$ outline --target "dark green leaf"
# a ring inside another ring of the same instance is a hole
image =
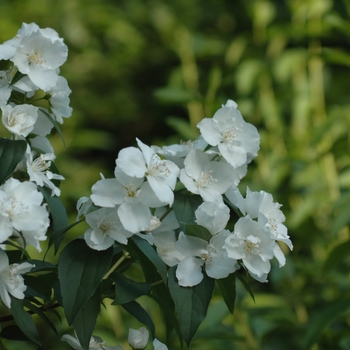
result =
[[[35,324],[28,312],[23,309],[23,300],[17,299],[11,296],[11,312],[14,319],[17,325],[26,336],[31,341],[38,345],[42,345],[41,344],[37,331]]]
[[[82,307],[77,314],[73,322],[73,326],[78,338],[81,345],[84,350],[89,350],[89,343],[93,332],[96,325],[96,321],[100,310],[100,306],[101,296],[98,289],[93,295]]]
[[[191,224],[195,224],[195,211],[198,207],[203,201],[200,196],[190,194],[186,195],[182,193],[177,192],[175,195],[175,200],[173,205],[173,209],[176,217],[180,225],[180,229],[185,232],[186,228],[186,225]]]
[[[234,275],[237,279],[238,278],[245,288],[246,290],[250,295],[254,302],[255,302],[255,300],[253,292],[248,283],[243,277],[239,270],[234,273]]]
[[[131,255],[136,257],[140,262],[146,277],[147,281],[151,282],[157,282],[159,279],[158,274],[166,283],[167,277],[167,268],[165,264],[159,256],[155,249],[145,240],[135,235],[129,239],[128,245],[125,249],[130,249]]]
[[[153,338],[155,334],[155,327],[152,320],[147,312],[135,301],[131,301],[131,302],[124,304],[121,305],[128,313],[134,317],[140,322],[147,326],[150,330],[152,334]]]
[[[190,224],[192,225],[187,225],[185,226],[185,230],[184,232],[188,235],[197,237],[207,241],[208,243],[212,237],[213,237],[209,231],[205,227],[195,224]]]
[[[27,336],[23,333],[19,327],[15,325],[10,325],[3,328],[0,333],[0,338],[10,339],[11,340],[24,341],[28,340]]]
[[[53,224],[52,225],[53,230],[50,236],[49,243],[49,248],[54,244],[56,254],[62,241],[64,237],[64,233],[66,232],[68,224],[68,218],[66,210],[60,198],[56,196],[51,196],[51,190],[46,187],[39,187],[40,191],[42,192],[47,203],[50,209]]]
[[[29,300],[24,299],[23,304],[24,306],[30,310],[35,314],[36,314],[51,328],[54,332],[54,333],[58,334],[54,324],[51,321],[46,315],[43,311],[33,304],[28,301]]]
[[[134,300],[141,296],[149,293],[152,287],[150,283],[146,282],[136,282],[131,280],[127,278],[121,274],[114,272],[110,277],[115,283],[115,292],[116,296],[112,304],[117,305],[124,304]]]
[[[86,301],[91,297],[102,280],[110,265],[113,252],[113,247],[103,251],[96,251],[88,247],[83,239],[78,239],[69,243],[61,253],[58,263],[58,273],[63,304],[68,324],[72,324],[77,314]]]
[[[51,299],[52,290],[52,286],[55,281],[56,279],[57,281],[57,275],[55,274],[44,274],[46,275],[35,276],[27,275],[23,276],[25,280],[25,283],[27,287],[26,294],[26,296],[30,296],[42,298],[43,300],[48,301]]]
[[[164,317],[169,321],[173,328],[174,328],[179,339],[180,345],[182,349],[183,346],[183,339],[180,328],[179,323],[174,312],[174,309],[171,303],[169,303],[165,302],[163,298],[162,298],[157,295],[151,293],[150,295],[149,293],[149,297],[155,300],[159,305]]]
[[[215,280],[204,274],[204,277],[201,283],[192,287],[181,287],[178,283],[175,273],[177,266],[173,266],[169,270],[168,284],[171,295],[174,300],[179,322],[181,332],[186,343],[189,346],[193,337],[206,315],[208,307],[212,297],[215,284]]]
[[[302,343],[303,344],[302,348],[305,350],[311,349],[313,344],[316,342],[327,325],[344,313],[350,311],[350,298],[345,300],[337,301],[328,303],[322,307],[318,313],[311,319],[307,327],[306,326],[307,331]]]
[[[221,279],[217,279],[216,282],[222,295],[225,302],[231,314],[233,314],[235,305],[236,293],[236,279],[234,274],[230,274],[228,277]]]
[[[26,141],[22,140],[12,140],[1,138],[0,141],[0,165],[1,163],[0,172],[0,185],[12,174],[18,164],[24,157],[27,145]]]

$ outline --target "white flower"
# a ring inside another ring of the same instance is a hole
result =
[[[160,256],[164,263],[165,263],[169,266],[173,266],[178,264],[178,263],[186,258],[181,252],[177,249],[176,242],[177,241],[175,231],[168,231],[166,232],[153,233],[154,239],[154,245],[156,246],[158,255]]]
[[[12,73],[11,69],[6,71],[0,71],[0,107],[4,106],[8,103],[7,102],[10,97],[12,90],[11,86],[10,85],[12,78]]]
[[[26,137],[33,129],[38,117],[38,107],[33,106],[31,105],[23,104],[21,105],[17,105],[13,107],[10,105],[6,105],[1,107],[2,113],[2,121],[5,127],[11,132],[17,135]]]
[[[62,124],[63,122],[63,117],[68,118],[71,116],[73,110],[69,105],[70,101],[69,96],[71,92],[66,79],[63,77],[59,76],[55,86],[47,91],[51,96],[49,100],[52,107],[52,111],[55,116],[57,121]]]
[[[153,341],[154,350],[168,350],[168,347],[157,339],[155,338]]]
[[[146,177],[150,186],[159,200],[164,204],[172,205],[174,200],[174,195],[173,191],[175,187],[178,174],[179,174],[179,169],[176,164],[168,160],[163,160],[148,146],[144,144],[139,140],[137,138],[137,142],[140,149],[133,147],[129,147],[121,150],[116,161],[118,167],[126,174],[132,177],[141,178],[139,179]]]
[[[59,37],[56,32],[51,29],[49,30],[37,30],[21,38],[16,49],[15,54],[11,57],[11,61],[16,65],[21,73],[27,74],[31,81],[41,89],[46,91],[55,86],[58,78],[58,73],[57,69],[66,61],[68,51],[67,47]]]
[[[235,260],[228,257],[227,253],[223,248],[225,240],[231,234],[228,230],[224,230],[212,237],[209,243],[204,240],[197,237],[185,235],[183,232],[180,232],[176,247],[180,253],[187,257],[180,261],[176,271],[176,275],[179,285],[186,287],[199,284],[203,280],[202,266],[205,266],[205,270],[208,276],[212,278],[219,279],[224,278],[238,269],[240,267]]]
[[[94,204],[103,207],[115,207],[116,205],[120,205],[118,209],[118,216],[124,227],[127,230],[134,233],[147,230],[150,224],[152,215],[151,214],[150,207],[156,207],[163,206],[165,203],[160,202],[150,187],[149,183],[144,181],[144,179],[130,176],[126,174],[117,166],[115,169],[115,179],[107,179],[103,178],[93,185],[91,198]]]
[[[117,208],[101,208],[90,213],[86,214],[85,219],[90,227],[84,234],[84,238],[88,246],[96,250],[103,250],[107,249],[114,244],[115,240],[116,241],[122,244],[127,244],[128,238],[134,234],[130,232],[125,230],[117,215]]]
[[[197,126],[206,142],[213,146],[217,146],[223,157],[235,168],[249,162],[256,156],[259,149],[260,137],[256,127],[244,121],[240,112],[236,109],[237,105],[234,101],[228,100],[227,104],[217,111],[213,118],[206,118],[199,122]]]
[[[247,189],[246,199],[242,196],[238,189],[230,189],[225,194],[228,199],[241,211],[243,215],[248,215],[253,219],[258,219],[258,222],[262,222],[265,223],[266,227],[270,229],[276,241],[283,241],[292,251],[293,246],[288,234],[287,227],[282,223],[285,221],[285,217],[280,209],[281,204],[274,202],[272,195],[264,191],[256,192],[252,192],[248,187]],[[281,268],[285,263],[285,258],[283,253],[277,243],[275,245],[275,256],[279,262]]]
[[[137,349],[145,349],[148,343],[149,338],[149,334],[148,330],[144,327],[142,327],[138,330],[132,329],[130,327],[128,337],[128,341],[131,347],[136,350]]]
[[[113,347],[104,345],[105,343],[101,338],[96,336],[92,336],[89,343],[89,350],[123,350],[123,347],[119,346]],[[66,341],[70,346],[77,350],[83,350],[83,349],[79,341],[74,337],[70,335],[64,334],[61,339],[62,341]]]
[[[64,177],[58,174],[52,173],[49,169],[51,165],[51,162],[55,159],[55,155],[52,153],[41,154],[40,156],[34,159],[33,153],[28,145],[25,156],[27,160],[26,165],[27,163],[27,171],[29,175],[31,181],[35,182],[39,186],[46,186],[50,188],[52,192],[51,193],[52,196],[57,195],[55,196],[60,196],[60,191],[51,180],[64,180]]]
[[[44,109],[39,109],[38,112],[38,117],[31,133],[40,136],[44,136],[48,135],[51,131],[54,125],[53,124],[48,118],[46,114],[51,115],[49,116],[53,117],[49,112],[48,110]]]
[[[19,264],[13,264],[9,265],[9,260],[7,254],[0,248],[0,296],[4,304],[9,308],[11,308],[11,299],[9,293],[13,296],[18,299],[24,299],[25,295],[23,294],[27,287],[25,286],[23,277],[20,275],[30,271],[35,265],[26,262]]]
[[[151,147],[155,152],[162,155],[167,159],[173,161],[179,168],[183,168],[184,164],[184,160],[187,155],[191,150],[195,149],[204,150],[208,144],[204,140],[201,135],[198,140],[192,141],[181,141],[180,144],[175,144],[168,146],[164,146],[161,148],[154,146]]]
[[[196,219],[196,223],[208,229],[209,232],[213,235],[221,231],[225,228],[230,217],[230,211],[228,207],[221,201],[215,199],[211,199],[211,200],[203,202],[197,209],[195,212]]]
[[[191,150],[184,161],[185,168],[180,171],[180,180],[190,192],[201,195],[203,199],[207,201],[213,199],[222,200],[221,194],[225,192],[231,185],[233,180],[232,167],[226,163],[223,162],[211,161],[211,156],[206,153],[199,150]]]
[[[41,251],[39,241],[46,240],[46,232],[50,222],[48,213],[45,205],[42,205],[43,199],[43,195],[37,190],[37,186],[30,182],[21,182],[16,179],[10,178],[0,187],[0,242],[3,242],[14,234],[18,237],[19,235],[23,237],[26,243],[33,245],[39,251]]]
[[[275,244],[274,237],[270,230],[266,228],[264,224],[253,220],[252,220],[248,214],[247,216],[240,218],[235,225],[233,234],[227,236],[223,248],[226,250],[229,257],[237,260],[241,258],[245,266],[252,275],[252,276],[256,275],[259,278],[270,272],[270,259],[272,259],[274,255],[274,246]]]

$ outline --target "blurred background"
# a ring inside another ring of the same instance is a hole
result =
[[[51,27],[57,31],[69,48],[68,61],[62,66],[61,73],[69,81],[73,114],[62,127],[66,148],[57,134],[50,137],[57,154],[57,166],[66,179],[61,185],[62,197],[73,223],[76,215],[75,206],[80,196],[89,196],[92,184],[97,181],[102,173],[107,177],[112,177],[119,149],[134,145],[136,136],[147,144],[163,145],[196,138],[199,133],[195,126],[203,117],[211,117],[216,110],[229,99],[235,100],[246,121],[255,125],[261,134],[261,148],[257,159],[249,166],[247,177],[241,182],[240,189],[262,190],[272,193],[276,201],[282,204],[294,250],[287,254],[287,265],[281,269],[274,263],[268,285],[251,281],[256,303],[239,284],[235,314],[230,315],[219,295],[214,298],[207,318],[196,335],[191,349],[248,349],[350,349],[349,223],[350,219],[350,144],[349,135],[350,113],[350,0],[190,0],[59,0],[1,0],[0,5],[0,42],[13,38],[23,22],[35,22],[41,27]],[[137,329],[141,326],[116,307],[108,308],[109,300],[99,319],[95,333],[104,339],[107,345],[125,345],[129,326]],[[159,330],[159,338],[164,341],[164,329],[158,307],[146,298],[140,301],[151,314]],[[68,349],[52,331],[42,334],[45,349]],[[175,334],[168,349],[180,349]],[[81,235],[86,230],[82,226],[69,235]],[[7,344],[9,349],[23,349],[22,344]],[[65,324],[60,327],[62,334],[70,331]]]

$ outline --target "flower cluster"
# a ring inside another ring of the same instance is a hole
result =
[[[59,73],[59,68],[67,59],[68,50],[63,41],[54,30],[49,28],[42,29],[34,23],[28,24],[24,23],[14,38],[0,45],[0,59],[9,61],[8,69],[0,72],[0,98],[1,120],[3,125],[12,135],[7,139],[2,139],[2,148],[18,157],[11,160],[12,154],[7,159],[9,164],[1,164],[11,169],[12,161],[15,168],[3,178],[0,188],[0,242],[4,249],[9,239],[26,249],[26,245],[31,245],[41,252],[40,242],[47,239],[47,230],[50,225],[48,206],[44,203],[43,188],[47,188],[52,196],[60,196],[60,191],[55,181],[65,179],[50,169],[55,157],[54,151],[47,137],[53,128],[59,129],[59,123],[63,123],[63,117],[71,117],[72,110],[69,106],[69,98],[70,90],[66,81]],[[10,300],[7,292],[18,298],[23,299],[25,287],[20,274],[31,269],[22,265],[15,267],[3,268],[0,277],[0,296],[5,305],[10,307]],[[22,148],[20,155],[15,152]],[[7,255],[1,250],[1,256]],[[7,260],[3,256],[2,261]]]
[[[235,102],[230,100],[210,118],[205,118],[198,125],[200,136],[198,140],[160,148],[155,146],[149,147],[137,139],[138,147],[128,147],[119,152],[114,173],[115,177],[109,179],[103,178],[93,185],[90,199],[81,200],[78,207],[80,214],[85,213],[86,221],[90,227],[84,234],[86,242],[92,249],[103,250],[112,246],[115,242],[126,245],[130,237],[136,234],[155,246],[159,255],[168,266],[177,265],[176,276],[180,285],[186,287],[197,285],[203,278],[203,270],[210,277],[217,279],[225,278],[242,266],[247,269],[251,276],[261,282],[266,282],[270,267],[270,260],[276,256],[280,266],[285,265],[285,257],[277,241],[285,242],[291,250],[292,245],[283,223],[285,219],[278,203],[274,203],[271,195],[264,192],[251,192],[247,189],[247,198],[243,198],[237,187],[240,181],[247,174],[247,166],[257,155],[259,149],[260,137],[256,128],[243,120]],[[186,233],[182,229],[172,208],[174,201],[174,186],[201,197],[202,204],[195,210],[196,224],[208,231],[206,237]],[[230,210],[228,205],[240,211],[241,215],[232,232],[226,228],[230,217]],[[85,206],[80,206],[83,200]]]

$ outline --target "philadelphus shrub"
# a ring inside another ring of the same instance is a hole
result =
[[[121,349],[121,347],[105,346],[103,340],[93,335],[102,301],[109,298],[146,326],[129,332],[129,343],[132,348],[144,349],[152,342],[154,349],[168,349],[156,336],[156,328],[150,316],[135,300],[146,294],[158,302],[168,322],[176,331],[181,345],[184,341],[189,345],[195,333],[206,314],[216,283],[230,312],[234,310],[235,294],[232,290],[236,277],[241,280],[250,293],[248,275],[259,282],[267,282],[272,259],[276,258],[281,268],[287,262],[279,244],[285,244],[291,251],[293,247],[287,232],[280,204],[273,201],[272,195],[263,191],[253,192],[247,187],[245,198],[238,188],[241,179],[246,175],[249,163],[257,156],[260,145],[260,137],[256,128],[244,120],[235,101],[229,100],[210,118],[206,118],[197,124],[200,134],[199,139],[162,147],[147,145],[137,138],[135,145],[120,150],[116,158],[113,178],[102,177],[92,187],[90,196],[78,200],[76,221],[70,224],[60,197],[59,181],[65,180],[54,165],[55,154],[48,137],[53,128],[63,137],[59,126],[73,113],[69,105],[70,90],[67,82],[59,73],[59,68],[67,59],[68,48],[53,28],[43,29],[33,23],[23,23],[16,36],[0,45],[0,59],[9,62],[8,69],[0,72],[0,103],[2,124],[10,136],[0,140],[0,298],[26,339],[40,346],[40,337],[28,310],[42,318],[48,327],[56,331],[54,323],[48,318],[54,308],[62,307],[68,324],[74,329],[75,337],[65,333],[61,339],[76,349]],[[54,249],[55,256],[60,251],[57,261],[35,260],[31,259],[27,249],[30,244],[40,253],[42,242],[47,240],[45,247]],[[77,238],[62,247],[66,231],[84,220],[89,227]],[[131,279],[122,273],[135,262],[140,264],[144,273],[143,282]],[[1,338],[13,337],[2,324]],[[190,301],[201,299],[201,305]]]

